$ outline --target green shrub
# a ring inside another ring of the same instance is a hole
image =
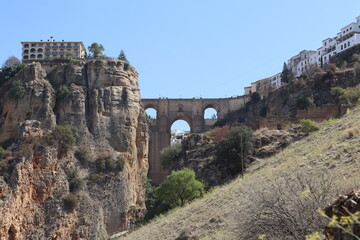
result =
[[[7,162],[3,161],[0,161],[0,176],[2,176],[6,179],[8,179],[9,176],[8,171],[9,167]]]
[[[88,166],[88,164],[91,160],[92,157],[91,156],[89,148],[86,146],[80,146],[76,151],[74,155],[79,161],[82,166]]]
[[[343,104],[357,104],[360,97],[360,85],[358,85],[354,87],[349,87],[345,89],[338,87],[331,88],[331,93],[338,98],[338,101]]]
[[[25,94],[26,91],[24,83],[20,80],[15,80],[11,85],[10,93],[14,96],[18,98],[22,98]]]
[[[216,143],[214,149],[217,162],[218,162],[226,166],[228,170],[231,175],[235,175],[242,171],[245,166],[248,156],[252,153],[254,146],[254,138],[253,133],[251,129],[245,126],[241,127],[238,127],[231,129],[230,133],[228,138],[222,140]]]
[[[12,67],[4,67],[0,68],[0,85],[7,81],[11,78],[15,76],[19,71],[23,69],[25,65],[23,64],[16,64]]]
[[[171,207],[182,206],[187,203],[203,195],[204,190],[203,185],[200,181],[196,180],[194,171],[189,169],[185,169],[178,171],[173,171],[166,179],[156,190],[156,195],[160,200],[166,204],[170,205]]]
[[[61,85],[57,90],[57,93],[56,91],[57,98],[66,99],[67,99],[73,96],[73,94],[69,88],[65,85]]]
[[[59,151],[61,156],[65,156],[72,147],[73,147],[77,140],[77,136],[76,132],[72,126],[68,124],[62,124],[64,125],[60,125],[56,126],[52,134],[53,137],[58,141],[59,147]]]
[[[327,119],[324,124],[325,126],[329,126],[337,122],[338,121],[340,120],[338,118],[334,118],[332,117],[328,119]]]
[[[130,64],[126,62],[124,64],[124,71],[128,71],[130,67]]]
[[[181,143],[178,143],[171,145],[161,150],[160,155],[160,161],[162,166],[166,169],[170,169],[173,167],[174,163],[181,155],[182,151],[182,147]]]
[[[319,128],[315,122],[309,119],[303,119],[300,121],[301,129],[304,133],[309,134],[311,132],[317,131]]]
[[[78,201],[75,195],[71,193],[67,194],[63,199],[64,207],[66,211],[72,211],[77,207],[78,203]]]
[[[296,104],[297,108],[301,110],[305,110],[309,108],[308,107],[312,104],[312,100],[309,97],[303,96],[301,97],[300,97],[296,100]]]
[[[99,172],[121,171],[123,170],[124,164],[124,160],[120,157],[119,157],[116,159],[115,160],[111,154],[111,153],[106,152],[99,155],[96,161],[96,166]]]
[[[4,150],[0,145],[0,160],[7,158],[7,157],[11,156],[12,152],[7,150]]]
[[[75,177],[76,178],[72,178],[69,182],[69,188],[70,192],[76,192],[80,191],[83,187],[84,186],[84,182],[81,178]]]

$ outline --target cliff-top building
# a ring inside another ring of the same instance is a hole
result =
[[[76,58],[74,59],[84,58],[86,53],[86,48],[82,42],[70,42],[62,40],[63,41],[57,41],[52,37],[46,42],[42,41],[36,42],[21,42],[22,46],[22,62],[40,61],[45,60],[63,59]]]

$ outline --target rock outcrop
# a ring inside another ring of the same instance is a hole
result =
[[[6,176],[0,174],[0,239],[105,239],[112,234],[126,229],[128,220],[135,221],[141,217],[145,211],[143,181],[148,169],[147,153],[148,149],[148,133],[143,109],[140,104],[140,96],[137,79],[137,72],[131,67],[124,71],[124,62],[117,60],[108,60],[98,60],[76,61],[65,64],[43,66],[39,63],[31,63],[0,88],[0,144],[10,146],[13,155],[0,161],[7,165]],[[70,124],[78,134],[76,146],[65,155],[59,153],[59,149],[45,137],[51,136],[55,126],[65,123]],[[96,161],[99,156],[105,154],[112,159],[121,159],[124,165],[122,170],[99,172]],[[14,80],[21,80],[26,90],[25,95],[20,98],[14,97],[9,90]],[[88,150],[88,162],[85,166],[74,156],[75,150],[85,146]],[[80,190],[71,192],[69,172],[76,172],[76,178],[84,184]],[[66,209],[66,199],[70,197],[75,209]]]

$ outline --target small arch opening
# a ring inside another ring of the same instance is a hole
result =
[[[43,48],[42,50],[41,48],[37,50],[37,53],[43,53]]]
[[[29,52],[29,50],[27,48],[25,51],[24,49],[24,54],[28,54]]]
[[[30,57],[31,59],[35,59],[36,58],[35,54],[31,54]]]
[[[218,117],[217,118],[217,113],[216,109],[212,107],[209,107],[205,109],[204,112],[204,119],[217,119]]]
[[[35,48],[32,48],[30,51],[31,53],[35,53],[36,52]]]
[[[187,121],[180,119],[176,120],[175,120],[171,126],[171,139],[170,141],[171,145],[178,143],[179,143],[190,135],[190,126]]]
[[[42,59],[43,57],[43,55],[42,54],[38,54],[37,57],[38,59]]]
[[[155,108],[150,107],[146,109],[145,112],[147,116],[151,119],[157,119],[157,112]]]

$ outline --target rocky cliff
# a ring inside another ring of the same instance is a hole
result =
[[[124,62],[117,60],[88,60],[53,65],[29,64],[13,78],[3,84],[0,89],[0,142],[4,148],[10,146],[11,153],[0,159],[3,167],[0,173],[0,239],[106,239],[110,234],[126,229],[128,220],[135,221],[142,216],[145,208],[144,199],[143,179],[148,169],[147,153],[148,136],[144,112],[141,106],[136,71],[131,67],[124,71]],[[76,144],[65,154],[60,151],[59,144],[66,144],[66,140],[52,142],[57,137],[54,127],[65,124],[72,126],[77,140]],[[19,98],[13,95],[11,89],[14,82],[19,80],[25,85],[25,94]],[[114,162],[121,162],[121,167],[113,168]],[[77,152],[82,153],[82,158],[75,157]],[[74,179],[79,183],[74,185]]]

